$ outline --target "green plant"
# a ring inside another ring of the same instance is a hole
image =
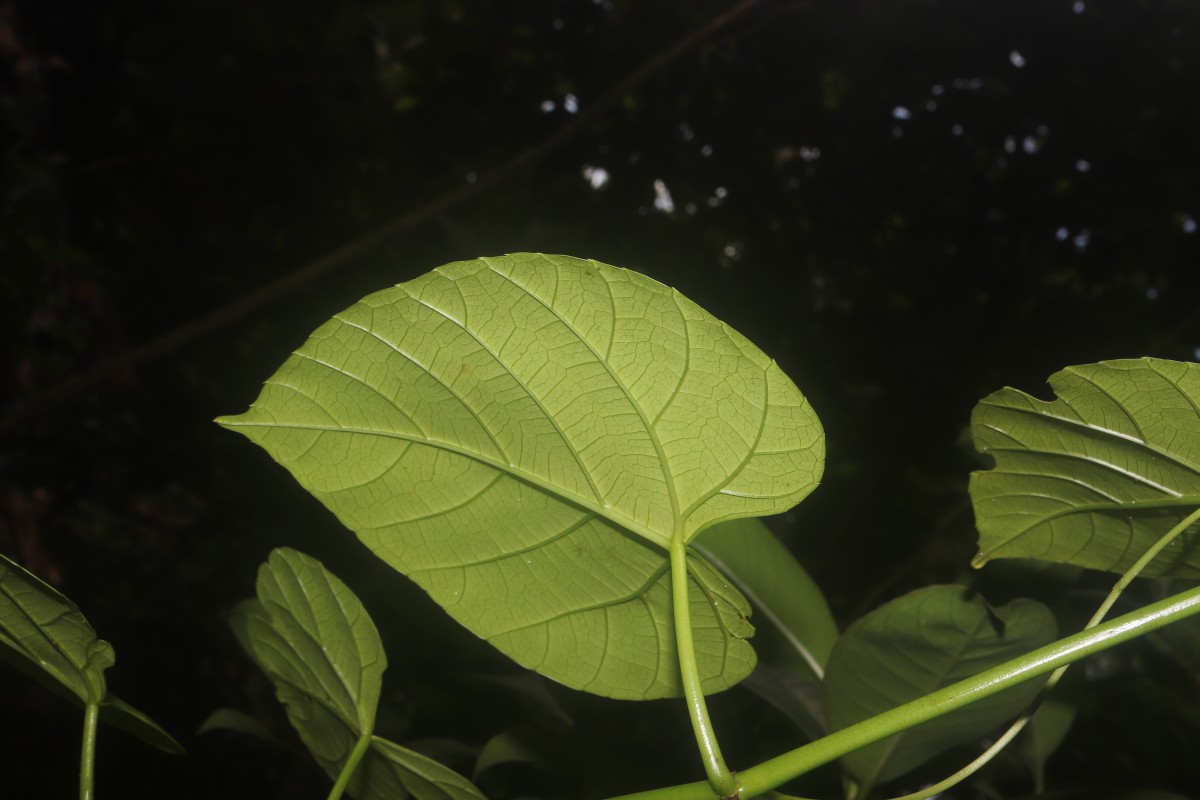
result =
[[[1200,518],[1200,366],[1145,358],[1068,368],[1049,380],[1058,397],[1049,403],[1008,388],[981,400],[972,417],[972,438],[995,465],[972,476],[970,488],[981,538],[977,567],[992,559],[1028,559],[1119,573],[1115,586],[1082,631],[1059,639],[1054,612],[1028,598],[995,607],[964,586],[930,586],[891,601],[839,632],[816,583],[757,517],[788,510],[815,489],[824,467],[824,435],[816,415],[794,384],[754,345],[681,295],[637,273],[567,257],[522,254],[452,264],[364,299],[323,325],[277,370],[247,413],[218,420],[261,445],[383,560],[418,583],[457,620],[521,664],[566,686],[615,699],[684,698],[706,780],[641,793],[646,799],[780,796],[777,788],[840,758],[846,797],[863,800],[962,742],[980,742],[1014,719],[970,765],[903,798],[931,797],[975,774],[1031,724],[1039,735],[1022,746],[1043,761],[1070,722],[1070,706],[1038,704],[1070,664],[1200,611],[1200,589],[1193,586],[1104,623],[1124,589],[1139,575],[1190,581],[1200,574],[1193,529]],[[376,628],[355,594],[314,559],[286,548],[274,551],[258,573],[257,597],[240,604],[230,619],[239,643],[270,678],[303,742],[334,782],[328,797],[478,798],[481,791],[446,766],[374,734],[386,657]],[[112,655],[68,601],[15,566],[0,561],[0,642],[72,690],[92,719],[110,705],[101,675]],[[786,715],[811,741],[792,751],[734,773],[725,762],[705,697],[742,682]],[[527,755],[512,734],[485,746],[475,767]]]
[[[789,379],[755,346],[678,293],[636,273],[567,257],[521,254],[450,264],[414,280],[369,296],[320,327],[272,377],[248,412],[218,421],[259,443],[383,560],[411,577],[460,622],[530,669],[579,690],[625,699],[683,696],[708,780],[645,794],[660,798],[756,796],[841,756],[855,797],[925,761],[958,739],[978,738],[1028,705],[1040,687],[1031,679],[1200,610],[1200,590],[1193,588],[1102,625],[1102,619],[1125,586],[1138,574],[1195,578],[1200,561],[1188,532],[1200,514],[1200,366],[1144,359],[1074,367],[1050,379],[1061,398],[1049,404],[1008,389],[983,400],[971,421],[977,446],[996,466],[973,477],[971,489],[982,537],[978,567],[990,558],[1031,558],[1120,572],[1123,577],[1085,631],[1056,641],[1053,614],[1025,599],[995,610],[957,588],[936,586],[892,602],[837,637],[822,601],[789,608],[780,571],[811,597],[816,587],[786,554],[754,555],[738,546],[770,535],[743,519],[785,511],[815,489],[823,468],[824,436],[815,413]],[[726,766],[704,699],[745,679],[755,665],[749,595],[790,645],[789,673],[823,685],[825,720],[812,713],[807,728],[828,734],[790,753],[735,774]]]
[[[84,800],[93,796],[95,750],[98,722],[103,721],[123,729],[165,752],[183,754],[183,748],[151,719],[108,691],[104,672],[115,663],[115,650],[109,643],[98,638],[90,624],[74,604],[60,593],[4,556],[0,554],[0,657],[83,708],[84,712],[80,767],[80,797]]]

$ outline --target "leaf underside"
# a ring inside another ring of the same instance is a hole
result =
[[[679,695],[666,546],[720,520],[782,512],[814,489],[823,465],[823,435],[813,410],[782,371],[747,340],[668,287],[624,269],[562,256],[520,254],[450,264],[414,280],[369,296],[324,324],[284,363],[246,414],[217,420],[261,445],[381,558],[416,581],[457,620],[525,666],[573,687],[608,696],[639,699]],[[754,665],[746,600],[698,556],[690,555],[692,623],[704,691],[719,691],[742,679]]]
[[[34,673],[45,681],[64,690],[84,704],[102,702],[106,694],[104,671],[116,661],[111,644],[97,638],[94,630],[73,602],[14,562],[0,555],[0,658]]]
[[[729,578],[752,602],[758,621],[755,640],[760,659],[818,685],[825,663],[838,636],[838,629],[824,596],[817,584],[792,554],[761,520],[752,518],[729,521],[706,529],[695,541],[693,547]]]
[[[0,554],[0,659],[27,673],[54,692],[81,706],[98,704],[100,721],[118,728],[165,752],[183,754],[183,747],[148,716],[108,692],[105,671],[115,663],[115,651],[108,642],[98,639],[94,630],[75,604],[55,589],[4,556]]]
[[[830,730],[839,730],[966,678],[1053,641],[1057,628],[1052,612],[1036,600],[1019,599],[1002,608],[990,610],[978,595],[968,599],[960,586],[930,586],[893,600],[851,625],[834,646],[827,667],[824,689]],[[843,759],[847,769],[857,778],[873,785],[897,778],[954,745],[982,746],[981,739],[997,726],[1017,716],[1040,688],[1040,682],[1029,682],[997,694],[859,750]]]
[[[230,622],[242,647],[270,678],[290,720],[308,749],[331,778],[337,778],[360,737],[371,736],[371,743],[349,786],[349,793],[360,800],[380,800],[413,796],[424,799],[463,800],[482,797],[468,781],[441,764],[372,734],[386,659],[376,628],[356,596],[316,560],[288,548],[275,549],[259,572],[256,598],[242,602],[234,612]]]
[[[970,489],[980,536],[976,567],[993,558],[1034,558],[1117,572],[1126,571],[1147,549],[1200,505],[1200,365],[1147,358],[1068,367],[1048,380],[1058,398],[1047,403],[1008,387],[980,401],[972,416],[972,432],[977,449],[995,458],[995,468],[972,474]],[[1200,539],[1193,529],[1176,538],[1142,573],[1147,576],[1200,577]]]
[[[343,583],[312,558],[286,548],[275,550],[259,571],[256,598],[243,601],[234,611],[230,622],[244,650],[271,679],[294,727],[317,760],[335,775],[360,737],[372,732],[386,659],[376,628],[357,598]]]

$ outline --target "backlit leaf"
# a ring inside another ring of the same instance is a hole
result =
[[[97,703],[100,721],[121,729],[151,745],[171,754],[183,754],[183,747],[148,716],[108,692],[104,672],[115,663],[115,652],[109,643],[97,638],[94,630],[73,602],[14,562],[0,554],[0,659],[27,673],[53,691],[82,706]]]
[[[1122,573],[1155,542],[1200,505],[1200,365],[1145,358],[1069,367],[1048,379],[1058,399],[1045,402],[1008,387],[980,401],[972,416],[972,431],[977,449],[995,458],[995,468],[972,475],[970,489],[980,535],[977,567],[993,558],[1028,557]],[[1176,538],[1142,573],[1148,576],[1200,577],[1200,552],[1194,532]]]
[[[838,629],[823,594],[806,570],[761,520],[751,518],[727,521],[707,529],[694,541],[693,548],[720,570],[751,602],[758,622],[755,639],[759,657],[815,683],[821,680],[825,663],[838,636]]]
[[[283,547],[272,552],[267,563],[260,567],[256,588],[258,597],[243,602],[235,610],[230,622],[243,648],[271,679],[291,721],[309,750],[332,775],[336,775],[360,737],[372,733],[386,659],[376,628],[355,595],[315,559]]]
[[[269,381],[247,413],[218,420],[260,444],[384,560],[416,581],[456,619],[519,662],[569,686],[609,696],[640,699],[680,694],[666,547],[724,519],[778,513],[794,505],[815,487],[823,466],[823,434],[814,413],[791,381],[756,347],[677,292],[636,273],[569,257],[523,254],[449,264],[413,281],[370,295],[321,326]],[[744,677],[754,665],[746,600],[700,557],[689,556],[692,617],[699,669],[705,691],[719,691]]]
[[[401,800],[410,795],[421,800],[484,800],[482,793],[467,779],[432,759],[377,736],[372,738],[370,748],[349,787],[349,792],[358,800]]]
[[[242,646],[271,679],[291,721],[307,748],[335,781],[359,739],[371,735],[369,748],[356,770],[347,791],[358,800],[402,800],[411,796],[426,800],[463,800],[482,797],[467,780],[440,764],[372,734],[386,659],[376,628],[356,596],[316,560],[288,548],[274,550],[259,572],[256,597],[237,606],[230,622]]]
[[[114,651],[109,643],[99,639],[79,609],[66,597],[14,562],[0,554],[0,657],[65,690],[84,704],[99,704],[106,696],[104,671],[115,663]]]
[[[1053,614],[1042,604],[1022,598],[991,612],[979,596],[968,598],[960,586],[931,586],[893,600],[849,626],[835,645],[827,665],[825,685],[826,705],[830,730],[838,730],[973,675],[1053,641],[1057,629]],[[1042,685],[1036,680],[1002,692],[848,755],[843,762],[855,777],[872,785],[898,777],[957,743],[982,748],[981,739],[999,725],[1017,716]]]
[[[186,752],[180,743],[143,712],[110,693],[101,704],[99,710],[99,720],[121,730],[158,749],[174,755],[182,755]]]

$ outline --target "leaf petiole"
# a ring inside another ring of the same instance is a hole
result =
[[[80,766],[80,800],[91,800],[94,796],[94,770],[95,748],[98,721],[99,717],[99,703],[89,702],[85,707]]]
[[[368,731],[361,736],[345,762],[326,800],[339,800],[351,780],[358,765],[368,750],[372,741],[372,733]]]
[[[676,642],[684,694],[696,739],[710,784],[722,798],[736,797],[740,791],[736,777],[728,768],[721,753],[707,709],[697,665],[691,627],[688,568],[686,543],[678,536],[669,545],[672,580],[672,596]]]
[[[1200,587],[1194,587],[1093,628],[1079,632],[974,676],[834,733],[738,773],[739,797],[751,798],[763,795],[775,788],[847,753],[962,707],[1022,682],[1032,679],[1200,612]],[[713,800],[712,787],[704,783],[692,783],[623,796],[623,800]]]

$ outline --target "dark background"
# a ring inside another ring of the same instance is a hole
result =
[[[902,591],[963,576],[975,544],[965,479],[976,466],[965,431],[973,403],[1004,384],[1045,395],[1045,377],[1068,364],[1145,355],[1194,361],[1200,352],[1200,155],[1200,6],[1181,1],[762,0],[666,63],[652,63],[732,4],[601,0],[403,2],[0,0],[0,390],[0,549],[69,594],[118,653],[109,686],[176,734],[190,755],[172,759],[117,733],[102,734],[97,771],[100,797],[320,797],[327,784],[302,754],[226,732],[196,736],[196,726],[221,705],[254,713],[290,747],[297,746],[267,685],[236,647],[223,614],[253,590],[254,571],[272,547],[287,544],[317,556],[359,592],[386,636],[391,661],[380,732],[422,745],[469,773],[473,752],[492,735],[515,727],[575,749],[546,769],[502,768],[483,785],[494,796],[589,796],[701,777],[682,706],[595,700],[533,680],[463,631],[403,578],[383,568],[259,450],[210,421],[245,409],[263,381],[311,329],[361,296],[449,261],[515,251],[565,252],[639,270],[678,288],[774,356],[812,402],[827,429],[829,458],[823,486],[800,508],[771,523],[818,578],[843,624]],[[1200,787],[1197,659],[1162,643],[1130,648],[1092,671],[1075,731],[1051,764],[1048,786],[1141,785],[1188,793]],[[0,668],[0,751],[5,797],[68,797],[75,790],[79,714],[11,669]],[[778,753],[801,740],[781,717],[739,688],[714,703],[728,754],[736,765]],[[331,252],[325,272],[233,304]],[[811,791],[839,795],[833,772],[814,778]],[[216,311],[207,326],[164,341],[159,338]],[[335,255],[390,222],[393,233]],[[656,180],[670,193],[672,209],[656,206]],[[1005,797],[1029,791],[1018,774]]]

